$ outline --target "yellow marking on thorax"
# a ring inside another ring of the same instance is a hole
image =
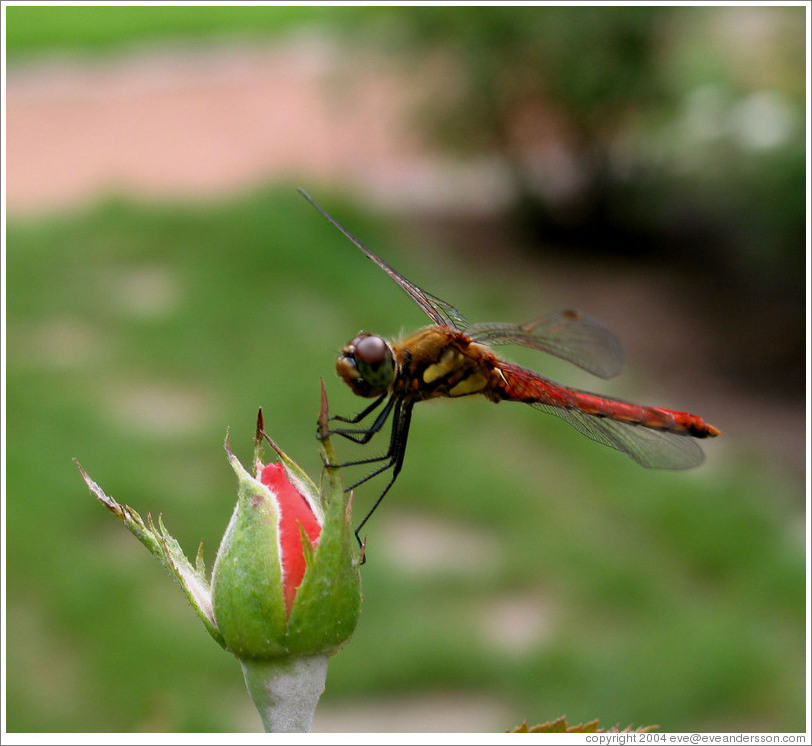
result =
[[[445,376],[459,367],[463,360],[463,356],[453,347],[449,346],[443,352],[438,362],[427,366],[423,374],[423,382],[429,384]]]
[[[483,390],[488,383],[487,378],[480,370],[478,370],[451,388],[447,394],[452,397],[462,396],[477,393]]]

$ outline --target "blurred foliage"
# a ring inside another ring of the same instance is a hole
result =
[[[631,104],[641,108],[663,101],[659,72],[653,64],[657,43],[656,32],[668,9],[615,7],[599,8],[545,7],[529,10],[513,7],[482,7],[463,12],[455,7],[433,7],[417,13],[393,12],[391,34],[381,17],[374,19],[376,35],[388,43],[390,35],[395,36],[396,46],[387,47],[396,52],[424,57],[427,49],[436,53],[454,74],[449,81],[454,84],[449,97],[435,102],[439,136],[446,145],[459,148],[500,149],[510,156],[521,143],[516,141],[518,117],[537,104],[563,111],[577,139],[591,140],[618,127]]]
[[[805,213],[805,41],[803,8],[572,7],[498,7],[398,9],[368,19],[370,41],[429,70],[444,90],[428,85],[424,112],[440,143],[461,153],[499,153],[512,176],[520,217],[542,237],[596,252],[660,257],[679,252],[681,260],[709,262],[733,272],[733,281],[784,290],[803,268]]]
[[[320,466],[314,439],[320,377],[325,376],[333,413],[354,413],[360,403],[333,375],[336,351],[361,328],[393,332],[426,323],[418,308],[290,188],[195,207],[109,201],[88,212],[11,221],[8,231],[7,366],[7,727],[9,731],[227,731],[259,729],[237,665],[209,639],[170,578],[88,493],[71,459],[76,456],[113,497],[162,518],[190,555],[202,537],[209,566],[233,507],[236,488],[221,445],[228,425],[237,455],[250,459],[256,408],[263,405],[268,432],[315,477]],[[730,435],[708,446],[709,464],[688,474],[650,472],[531,409],[472,399],[421,405],[415,418],[406,466],[390,496],[368,526],[369,562],[363,567],[364,606],[359,630],[331,663],[323,709],[359,706],[369,715],[381,703],[456,693],[496,708],[475,728],[500,731],[526,717],[537,723],[567,713],[570,722],[657,723],[665,730],[800,731],[804,725],[804,557],[799,486]],[[315,194],[332,213],[407,276],[448,275],[452,300],[467,309],[495,296],[511,317],[521,318],[513,277],[485,278],[464,265],[452,268],[400,249],[405,242],[347,205]],[[356,515],[371,505],[377,484],[357,490]],[[351,458],[360,450],[341,443],[338,454]]]

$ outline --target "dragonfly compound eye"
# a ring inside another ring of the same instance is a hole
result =
[[[391,348],[382,338],[364,333],[355,338],[344,347],[336,363],[337,373],[350,387],[356,395],[367,398],[379,396],[388,391],[395,379],[395,370],[394,355]]]
[[[394,357],[390,347],[382,337],[372,335],[357,337],[351,344],[354,349],[354,356],[358,371],[361,376],[373,389],[381,391],[387,389],[394,380]]]

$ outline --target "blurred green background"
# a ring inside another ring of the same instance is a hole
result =
[[[476,320],[522,320],[569,305],[602,315],[630,348],[628,370],[617,382],[603,383],[540,355],[507,354],[564,383],[700,414],[723,430],[702,468],[688,473],[649,472],[529,408],[478,400],[431,403],[417,408],[404,472],[368,529],[370,561],[363,569],[364,608],[358,633],[332,661],[316,729],[497,731],[567,715],[571,722],[656,724],[669,731],[799,731],[805,729],[804,299],[804,8],[771,8],[749,15],[707,8],[127,8],[7,7],[8,78],[57,53],[104,61],[169,43],[271,45],[316,32],[352,55],[360,48],[402,70],[452,70],[437,80],[448,94],[417,102],[413,120],[442,153],[499,160],[509,199],[486,215],[453,208],[385,211],[335,180],[310,187],[293,173],[268,176],[268,187],[195,201],[100,195],[83,207],[34,214],[9,212],[7,229],[6,662],[7,731],[239,731],[259,729],[236,662],[213,645],[167,574],[87,492],[71,460],[75,456],[108,493],[143,514],[159,514],[191,555],[202,537],[209,564],[233,507],[235,482],[220,447],[227,427],[237,454],[249,458],[256,408],[263,406],[269,433],[313,475],[319,471],[314,435],[320,376],[326,379],[333,413],[352,414],[361,404],[333,375],[336,351],[361,328],[393,335],[427,323],[412,302],[295,193],[300,184],[387,261]],[[552,111],[567,148],[550,149]],[[359,511],[375,498],[375,483],[358,491]]]

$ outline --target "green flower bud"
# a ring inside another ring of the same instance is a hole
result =
[[[238,502],[219,549],[212,576],[212,600],[216,624],[228,647],[239,659],[266,660],[282,657],[330,654],[348,639],[356,627],[360,610],[360,579],[351,540],[349,513],[340,484],[326,478],[324,495],[320,497],[313,483],[282,453],[282,463],[257,465],[258,477],[252,477],[229,450],[229,460],[238,478]]]

